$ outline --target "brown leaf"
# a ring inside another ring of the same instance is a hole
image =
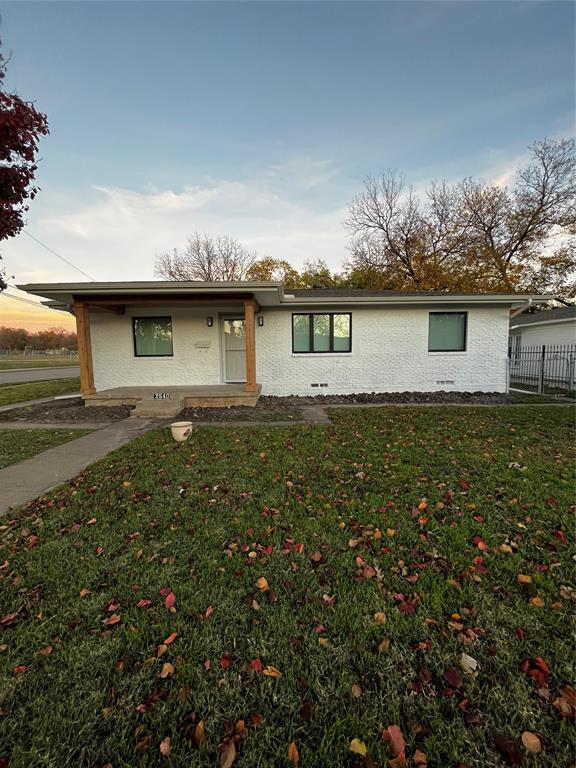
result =
[[[52,653],[53,649],[53,646],[49,645],[47,645],[39,650],[38,653],[43,656],[47,656]]]
[[[102,619],[102,624],[106,626],[112,626],[118,624],[121,620],[121,616],[114,613],[111,616],[103,620]]]
[[[514,766],[521,765],[523,761],[523,755],[518,742],[515,740],[502,735],[496,735],[494,738],[494,742],[496,749],[507,764]]]
[[[353,684],[351,688],[351,692],[353,697],[357,699],[361,697],[362,691],[360,686],[356,684]]]
[[[522,742],[527,751],[533,754],[536,754],[540,752],[542,748],[542,744],[540,738],[534,733],[527,731],[523,731],[521,738]]]
[[[174,668],[172,664],[166,661],[163,665],[161,672],[159,673],[159,677],[164,679],[170,677],[174,674]]]
[[[219,768],[231,768],[236,758],[236,747],[233,739],[227,739],[218,747],[218,752]]]
[[[288,750],[288,757],[292,768],[297,768],[299,761],[299,753],[296,745],[294,741],[289,744]]]
[[[263,673],[266,676],[276,678],[281,678],[284,674],[281,672],[276,668],[270,665],[269,665],[264,668]]]
[[[161,754],[166,757],[170,755],[171,749],[171,738],[168,736],[161,741],[159,749]]]
[[[267,591],[269,588],[269,584],[266,578],[264,577],[260,577],[256,582],[256,587],[262,591]]]
[[[205,729],[204,722],[205,721],[201,720],[196,726],[194,732],[194,740],[198,748],[201,746],[205,739]]]

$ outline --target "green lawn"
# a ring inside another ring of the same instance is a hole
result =
[[[332,410],[333,426],[242,429],[196,429],[187,444],[176,446],[166,430],[151,432],[93,466],[79,479],[5,524],[0,557],[0,603],[5,614],[0,642],[0,757],[9,758],[10,768],[105,766],[290,766],[288,747],[294,741],[303,767],[387,766],[395,751],[382,738],[382,729],[399,726],[410,766],[422,765],[421,750],[431,768],[484,768],[509,764],[544,767],[568,766],[573,756],[571,713],[575,652],[569,626],[573,610],[571,531],[574,478],[570,454],[574,439],[571,410],[531,407]],[[368,758],[350,752],[352,739],[365,743]],[[521,743],[523,732],[526,743],[543,751],[532,756]]]
[[[37,429],[15,430],[4,430],[0,429],[0,469],[12,464],[25,460],[47,449],[80,437],[91,430],[77,429]]]
[[[78,356],[46,355],[0,355],[0,370],[5,370],[25,368],[45,368],[71,366],[78,366]]]
[[[79,378],[71,378],[67,379],[60,379],[39,381],[17,384],[0,384],[0,405],[8,405],[35,399],[77,392],[79,391],[80,382]]]

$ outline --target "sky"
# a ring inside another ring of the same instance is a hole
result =
[[[31,205],[25,232],[1,246],[12,283],[55,281],[153,279],[155,255],[182,246],[194,231],[233,236],[260,254],[286,259],[299,268],[308,259],[323,258],[331,268],[341,268],[347,257],[348,236],[342,224],[352,197],[361,192],[365,176],[393,168],[418,189],[424,189],[430,180],[477,176],[504,184],[527,157],[527,146],[539,138],[574,135],[575,4],[568,1],[501,2],[494,0],[371,2],[275,2],[27,2],[1,2],[3,51],[11,54],[6,85],[48,115],[51,136],[41,141],[38,181],[41,191]],[[66,316],[0,297],[0,324],[64,325]],[[37,242],[34,237],[82,270],[82,275]]]

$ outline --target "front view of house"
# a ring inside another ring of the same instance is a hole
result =
[[[22,285],[18,288],[46,299],[46,305],[71,311],[76,316],[82,393],[91,403],[137,402],[143,398],[207,405],[254,404],[259,395],[304,395],[437,390],[505,392],[507,388],[507,346],[511,313],[520,312],[532,301],[549,301],[551,296],[315,289],[289,290],[273,282],[226,283],[176,282],[135,282]]]

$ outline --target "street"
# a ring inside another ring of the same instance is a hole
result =
[[[79,367],[75,366],[66,366],[55,368],[23,369],[17,369],[0,371],[0,384],[12,384],[36,381],[79,377]]]

